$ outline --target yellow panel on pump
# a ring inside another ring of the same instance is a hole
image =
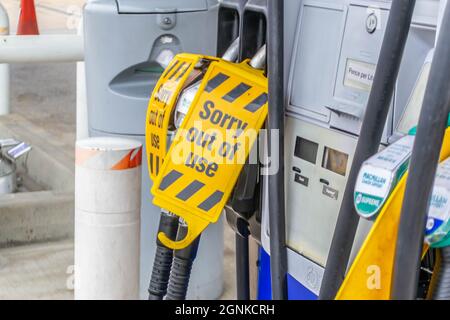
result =
[[[266,120],[268,109],[268,82],[262,71],[254,69],[248,65],[248,61],[238,64],[218,59],[211,62],[187,115],[177,132],[152,189],[154,204],[176,214],[184,219],[188,225],[188,235],[183,239],[175,242],[169,239],[163,234],[159,234],[160,242],[173,249],[181,249],[187,246],[200,235],[209,224],[218,220],[231,193],[253,145],[257,139],[259,130]]]
[[[336,300],[386,300],[390,299],[395,255],[396,244],[403,200],[406,186],[407,174],[405,174],[392,193],[379,215],[350,269],[336,297]],[[450,157],[450,129],[447,129],[445,135],[441,152],[440,162]]]

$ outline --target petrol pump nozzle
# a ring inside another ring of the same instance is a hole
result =
[[[178,217],[164,210],[161,215],[160,227],[158,232],[157,249],[152,275],[149,288],[149,299],[154,300],[162,300],[167,292],[167,299],[174,300],[185,299],[187,289],[189,282],[190,272],[198,249],[199,237],[184,249],[174,251],[162,243],[159,237],[164,236],[164,240],[172,242],[185,240],[190,234],[187,223],[183,220],[178,229]],[[164,80],[173,83],[173,79],[182,79],[179,74],[186,75],[182,83],[177,91],[177,94],[172,103],[173,109],[167,130],[174,133],[182,126],[185,119],[197,94],[210,63],[213,59],[206,57],[196,61],[193,70],[185,67],[190,62],[175,62],[167,68],[163,76]],[[223,60],[234,62],[238,59],[240,39],[236,38],[233,42],[223,56]],[[161,89],[156,94],[158,101],[165,101],[169,99],[166,91]],[[170,147],[171,142],[168,138],[166,147]],[[260,65],[260,58],[255,61],[256,65]],[[163,132],[161,136],[166,137],[166,133]],[[149,165],[157,166],[150,161]],[[153,154],[153,160],[157,156]],[[174,77],[175,73],[180,76]],[[151,116],[148,121],[152,122]],[[150,146],[155,142],[152,140]]]

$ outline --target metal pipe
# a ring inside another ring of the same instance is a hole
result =
[[[86,75],[85,61],[77,62],[76,73],[76,134],[77,140],[85,139],[89,137],[88,113],[87,98]],[[80,19],[80,22],[78,26],[77,33],[79,36],[83,36],[84,32],[84,26],[83,19]]]
[[[392,298],[400,300],[415,299],[417,294],[419,273],[424,237],[427,210],[435,177],[450,107],[450,54],[450,32],[441,32],[437,44],[417,130],[417,134],[413,151],[402,210],[397,241],[394,269],[394,277],[392,291]],[[450,6],[447,5],[444,15],[442,30],[450,30]]]
[[[40,35],[38,36],[0,36],[0,63],[16,63],[71,62],[84,61],[84,48],[83,37],[79,35]]]
[[[236,62],[238,58],[239,54],[240,46],[240,39],[241,38],[237,37],[223,55],[222,58],[224,60],[232,62]]]
[[[389,17],[372,88],[366,110],[352,165],[339,214],[326,266],[319,297],[326,300],[334,299],[344,279],[360,216],[355,212],[353,194],[356,181],[359,171],[363,162],[378,151],[390,106],[397,77],[410,27],[416,0],[398,0],[392,2]]]
[[[284,0],[272,0],[268,2],[268,68],[269,90],[269,113],[268,118],[269,140],[269,150],[274,150],[273,144],[279,144],[279,154],[270,154],[274,162],[278,160],[279,168],[276,174],[269,176],[269,202],[270,246],[271,264],[272,298],[275,300],[285,300],[288,298],[287,289],[287,257],[286,238],[285,215],[284,148],[284,56]]]
[[[261,69],[259,70],[265,69],[266,65],[267,57],[267,49],[266,45],[263,45],[257,52],[250,62],[250,66],[251,66],[256,69]]]
[[[5,115],[10,113],[10,66],[7,64],[0,64],[0,115]],[[9,20],[7,12],[0,2],[0,36],[9,35]]]

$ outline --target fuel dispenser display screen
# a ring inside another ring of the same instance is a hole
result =
[[[309,140],[300,137],[296,137],[296,142],[294,154],[295,156],[308,162],[315,164],[316,162],[318,150],[318,144]]]
[[[325,147],[323,159],[322,164],[323,168],[327,169],[331,171],[340,175],[345,176],[346,174],[347,167],[349,155],[339,151],[333,149],[328,147]]]

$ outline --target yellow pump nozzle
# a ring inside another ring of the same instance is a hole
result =
[[[390,300],[397,235],[407,178],[408,174],[405,174],[392,193],[381,211],[378,217],[352,265],[337,295],[336,300]],[[446,130],[441,152],[440,161],[447,159],[450,155],[450,128]],[[424,246],[424,253],[428,250],[428,246]]]

